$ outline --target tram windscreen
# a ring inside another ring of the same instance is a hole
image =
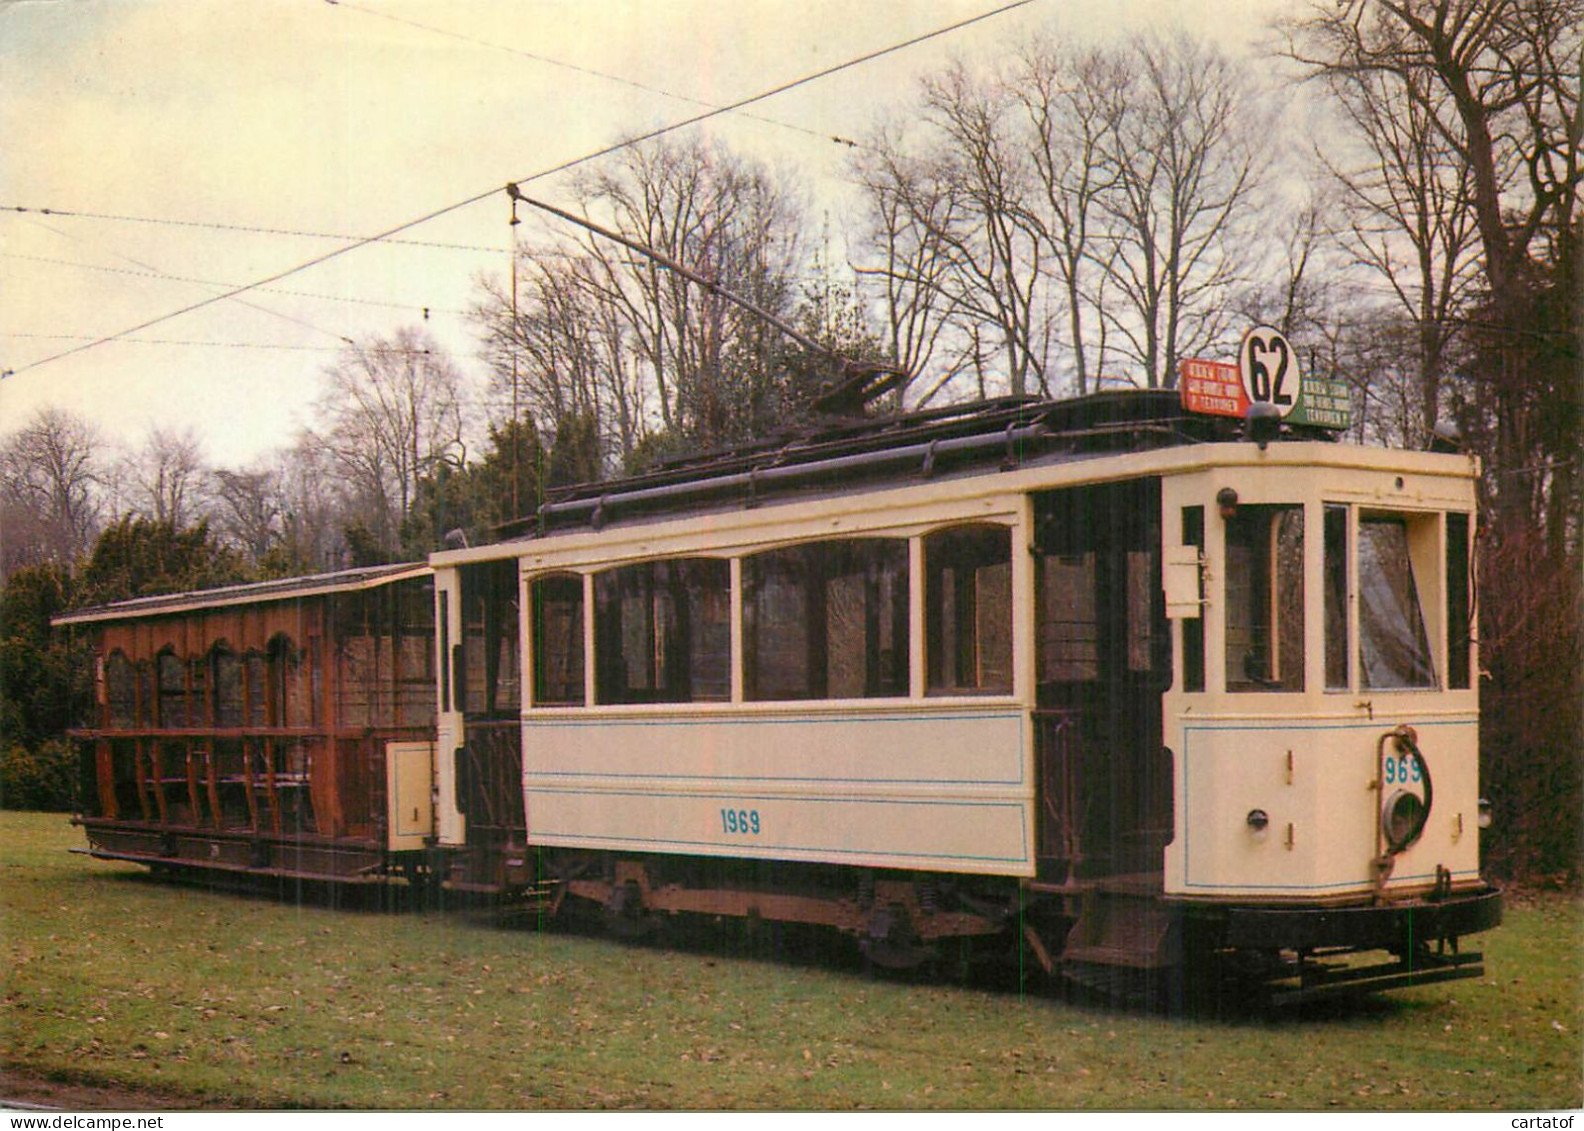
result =
[[[1304,513],[1300,506],[1253,505],[1240,507],[1226,522],[1226,686],[1228,691],[1302,691],[1304,687]]]
[[[1399,518],[1362,517],[1358,525],[1359,613],[1360,653],[1363,687],[1382,689],[1413,689],[1434,687],[1435,679],[1428,639],[1410,554],[1407,523]]]

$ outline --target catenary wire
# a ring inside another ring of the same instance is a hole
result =
[[[229,231],[243,233],[330,240],[359,240],[365,237],[352,233],[326,232],[178,218],[139,216],[8,204],[0,206],[0,212],[95,220]],[[387,244],[435,249],[485,253],[496,255],[505,251],[505,247],[446,242],[390,238],[378,241]]]
[[[0,252],[0,257],[93,271],[167,280],[175,282],[214,287],[236,287],[236,283],[176,275],[149,267],[142,270],[79,262],[13,252]],[[286,296],[410,310],[417,310],[430,313],[462,314],[466,311],[423,304],[401,303],[391,301],[273,287],[257,287],[258,291]],[[40,334],[15,336],[50,337]]]
[[[338,352],[347,348],[346,344],[336,346],[281,343],[265,343],[186,339],[163,339],[122,337],[116,340],[117,344],[194,347],[204,347],[261,350],[326,352]],[[64,340],[91,340],[93,336],[55,333],[10,333],[0,332],[0,337],[23,339]],[[414,350],[392,350],[388,352],[427,355],[432,351],[424,349]]]
[[[714,104],[704,100],[681,94],[624,77],[474,36],[373,9],[345,0],[324,0],[327,4],[462,42],[532,60],[540,63],[611,82],[643,92],[698,106],[714,108]],[[828,135],[804,126],[756,114],[744,114],[745,118],[790,130],[852,148],[861,148],[859,141],[836,135]]]
[[[347,335],[325,328],[298,316],[286,314],[240,297],[235,297],[231,300],[249,309],[335,339],[340,343],[348,344],[351,340]],[[66,239],[81,243],[85,242],[80,237],[30,217],[23,217],[24,221]],[[104,249],[118,258],[157,275],[166,274],[151,264],[111,249]],[[199,284],[211,288],[220,284]],[[5,371],[0,377],[10,376],[10,371]]]
[[[554,175],[664,135],[768,99],[816,81],[1029,5],[1035,0],[1014,0],[995,8],[819,70],[736,101],[623,140],[523,177],[514,178],[514,183],[526,184]],[[273,283],[480,202],[505,190],[499,185],[444,206],[250,283],[142,322],[128,328],[23,365],[3,375],[10,376],[47,365]]]

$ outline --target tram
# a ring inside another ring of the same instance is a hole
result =
[[[422,566],[77,611],[56,622],[90,634],[100,655],[98,719],[84,730],[85,827],[93,853],[169,868],[269,871],[355,882],[401,874],[440,889],[491,893],[552,915],[581,904],[626,934],[684,915],[817,925],[855,938],[875,963],[904,967],[1010,944],[1048,973],[1096,983],[1211,967],[1255,979],[1280,1003],[1480,975],[1482,959],[1459,942],[1500,922],[1500,894],[1479,876],[1478,696],[1474,593],[1475,461],[1468,454],[1379,450],[1338,442],[1323,413],[1203,412],[1204,382],[1176,391],[1116,391],[1063,402],[1012,398],[894,417],[856,415],[785,437],[559,493],[488,545],[440,551]]]

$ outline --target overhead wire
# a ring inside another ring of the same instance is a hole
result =
[[[498,51],[632,88],[638,91],[713,109],[713,103],[625,77],[475,36],[374,9],[346,0],[324,0],[328,5],[366,15],[488,49]],[[825,134],[812,128],[756,114],[744,114],[745,118],[797,132],[851,148],[861,148],[861,142],[838,135]]]
[[[526,176],[509,179],[508,183],[525,184],[549,177],[631,147],[766,100],[792,90],[1029,5],[1035,0],[1013,0],[997,7],[824,68],[752,95],[622,140]],[[75,355],[276,282],[473,205],[504,191],[504,184],[474,194],[255,281],[136,324],[125,329],[6,371],[1,377],[13,376]]]
[[[283,313],[236,296],[233,300],[238,304],[263,314],[336,339],[340,343],[351,344],[352,338],[337,331],[330,330],[297,316]],[[24,217],[25,222],[41,228],[63,238],[77,242],[85,242],[78,236],[29,217]],[[157,275],[165,274],[151,264],[110,249],[105,249],[118,258]],[[11,376],[12,370],[0,372],[0,378]],[[208,287],[227,285],[223,284],[196,284]]]
[[[177,275],[150,268],[143,269],[121,268],[100,264],[86,263],[14,252],[0,252],[0,257],[93,271],[159,279],[212,287],[235,287],[237,283]],[[274,287],[258,287],[261,292],[301,298],[422,311],[426,316],[433,313],[462,314],[467,312],[456,309],[412,303],[400,303],[392,301]],[[43,338],[49,335],[31,335]]]
[[[281,228],[180,218],[154,217],[81,211],[44,207],[9,205],[0,205],[0,212],[180,227],[206,229],[253,234],[335,240],[355,240],[364,238],[356,234]],[[436,241],[397,239],[381,240],[392,245],[499,254],[504,248],[481,245]]]
[[[346,343],[340,346],[183,339],[157,339],[124,337],[116,340],[117,344],[195,347],[293,351],[338,352],[346,348]],[[0,337],[39,340],[92,340],[92,335],[55,334],[25,332],[0,332]],[[428,350],[391,351],[417,354],[428,354]]]

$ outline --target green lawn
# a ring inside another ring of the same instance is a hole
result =
[[[1486,937],[1487,979],[1434,986],[1284,1020],[1175,1020],[1004,992],[868,979],[844,965],[736,957],[726,948],[667,951],[572,934],[500,929],[482,915],[349,910],[155,883],[140,870],[67,853],[82,837],[57,815],[0,813],[0,935],[10,958],[0,997],[0,1065],[14,1074],[159,1091],[189,1105],[387,1108],[874,1108],[1532,1110],[1583,1105],[1584,1006],[1580,990],[1584,905],[1557,895],[1510,905],[1505,926]]]

